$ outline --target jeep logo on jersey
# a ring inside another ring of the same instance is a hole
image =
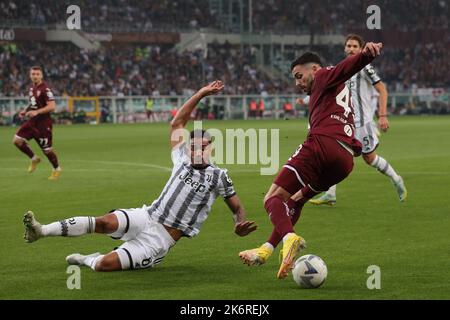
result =
[[[206,187],[205,185],[193,180],[192,177],[192,175],[187,172],[184,175],[182,174],[179,175],[179,179],[184,181],[185,184],[189,186],[195,190],[195,192],[200,192],[200,193],[205,191]]]

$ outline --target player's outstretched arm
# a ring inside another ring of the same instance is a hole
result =
[[[376,43],[370,42],[366,44],[361,53],[354,55],[349,56],[343,60],[334,67],[327,68],[328,72],[324,73],[324,81],[327,88],[333,87],[343,83],[349,79],[355,74],[361,70],[378,56],[381,54],[382,43]]]
[[[233,195],[232,197],[225,199],[225,201],[232,212],[233,213],[233,217],[235,224],[234,232],[238,235],[242,237],[247,235],[257,229],[257,226],[254,221],[246,221],[245,215],[245,211],[237,195]]]
[[[170,136],[171,144],[172,148],[179,144],[182,136],[181,134],[179,135],[173,133],[177,130],[183,129],[186,125],[190,118],[191,113],[200,101],[203,98],[210,95],[216,94],[224,88],[224,84],[219,80],[217,80],[205,86],[195,93],[192,97],[187,100],[177,112],[174,118],[170,123],[171,127]]]

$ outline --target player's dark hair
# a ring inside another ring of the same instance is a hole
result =
[[[210,144],[211,142],[211,137],[209,133],[205,130],[201,129],[195,129],[190,132],[190,139],[198,138],[207,139]]]
[[[39,66],[33,66],[29,69],[32,70],[38,70],[42,72],[43,72],[42,68]]]
[[[317,53],[311,52],[305,52],[305,53],[291,63],[291,70],[293,70],[295,66],[300,65],[304,65],[310,63],[314,63],[319,65],[322,67],[324,66],[320,57]]]
[[[356,34],[348,34],[345,41],[345,46],[349,40],[354,40],[358,42],[361,48],[363,47],[365,43],[364,39],[360,36]]]

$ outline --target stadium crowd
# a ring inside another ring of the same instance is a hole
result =
[[[254,52],[247,46],[242,51],[227,44],[223,45],[213,44],[208,47],[208,55],[205,59],[202,51],[187,52],[180,53],[160,46],[112,46],[104,47],[99,51],[83,51],[71,44],[28,43],[26,44],[11,44],[0,47],[0,96],[17,96],[24,95],[29,82],[27,69],[32,65],[43,65],[46,76],[57,95],[115,95],[119,96],[134,95],[189,95],[200,83],[211,81],[218,78],[229,84],[225,90],[225,94],[276,93],[282,90],[282,82],[270,78],[256,67]]]
[[[418,43],[413,47],[398,48],[388,47],[384,47],[382,57],[373,63],[383,80],[387,82],[391,90],[401,92],[420,87],[433,87],[450,88],[450,79],[448,75],[450,72],[450,50],[448,50],[450,44],[447,40],[442,42],[422,43]],[[343,46],[319,46],[312,49],[321,54],[327,64],[334,64],[344,58]],[[304,47],[296,52],[308,50]]]
[[[380,0],[375,3],[371,0],[363,0],[356,2],[352,0],[260,0],[253,1],[252,13],[253,31],[291,32],[337,33],[347,33],[353,29],[366,27],[366,11],[369,6],[375,4],[381,8],[382,26],[384,30],[414,31],[419,30],[441,30],[449,28],[450,4],[445,0],[423,0],[419,1],[405,0]],[[138,30],[142,32],[157,29],[166,29],[227,28],[222,22],[216,8],[209,5],[213,1],[203,0],[151,0],[147,1],[131,0],[103,0],[100,5],[96,1],[79,0],[75,3],[80,6],[82,15],[82,29],[89,31],[124,30]],[[13,25],[11,24],[42,26],[63,23],[67,16],[66,10],[69,5],[73,4],[73,0],[0,0],[0,25]],[[243,1],[244,9],[244,24],[248,25],[247,1]],[[233,15],[239,18],[240,8],[236,4],[231,6]],[[229,2],[222,0],[223,11],[227,12]],[[360,16],[355,16],[355,12],[361,12]]]
[[[224,94],[258,94],[293,93],[295,88],[284,80],[269,76],[257,67],[254,49],[250,47],[235,47],[228,44],[220,45],[214,43],[208,46],[207,57],[200,51],[178,53],[170,48],[157,46],[107,46],[97,51],[86,51],[67,43],[38,43],[0,45],[0,96],[24,96],[29,83],[28,68],[33,65],[43,65],[46,76],[57,95],[114,95],[118,96],[135,95],[189,95],[199,84],[219,78],[228,84]],[[392,91],[405,91],[419,87],[437,87],[450,88],[450,52],[446,43],[432,43],[427,45],[419,44],[412,48],[385,48],[383,58],[376,61],[375,66]],[[334,64],[343,58],[342,46],[322,46],[312,48],[321,54],[327,64]],[[308,49],[298,47],[297,52]]]
[[[3,24],[13,24],[33,26],[43,26],[64,23],[68,15],[66,11],[69,5],[76,4],[80,7],[82,17],[81,21],[83,31],[125,31],[130,30],[143,32],[156,29],[172,30],[177,29],[190,29],[214,25],[214,19],[209,9],[209,4],[207,0],[153,0],[149,1],[129,0],[103,0],[100,5],[97,1],[79,0],[74,3],[72,0],[30,0],[0,0],[0,14]]]
[[[260,0],[254,1],[253,16],[253,29],[280,32],[291,31],[295,32],[302,31],[318,34],[337,33],[347,33],[352,30],[366,28],[367,8],[375,4],[380,7],[382,27],[385,30],[409,31],[426,30],[443,30],[449,28],[450,5],[448,1],[442,0],[423,0],[419,1],[403,0],[380,0],[375,2],[371,0],[356,1],[352,0],[293,0],[289,1],[279,0]],[[362,13],[356,17],[355,12]]]
[[[228,45],[209,44],[206,58],[203,51],[185,52],[180,53],[167,46],[131,46],[107,45],[95,52],[80,49],[69,43],[0,43],[0,96],[10,96],[25,95],[28,82],[28,67],[36,64],[44,66],[46,75],[57,95],[155,95],[188,95],[202,82],[220,78],[227,83],[225,94],[254,94],[291,93],[296,90],[285,80],[268,74],[257,67],[255,49],[249,46],[235,47]],[[110,28],[123,31],[130,29],[144,31],[157,29],[212,28],[223,27],[208,0],[153,0],[149,1],[127,0],[104,0],[99,6],[95,1],[81,0],[76,3],[82,8],[82,30],[100,31]],[[365,19],[355,19],[354,12],[365,12],[372,0],[362,0],[356,3],[352,0],[335,1],[331,0],[253,0],[253,28],[256,32],[265,30],[276,31],[312,32],[316,34],[337,33],[345,34],[351,29],[365,26]],[[418,41],[414,46],[398,48],[386,47],[383,51],[383,58],[376,61],[375,66],[392,91],[403,91],[418,87],[441,87],[450,88],[450,49],[450,38],[440,41]],[[382,25],[385,30],[411,31],[424,30],[431,32],[449,28],[450,4],[444,0],[425,0],[421,1],[401,0],[381,0],[377,2],[382,11]],[[0,0],[0,25],[9,26],[15,21],[20,24],[45,26],[60,23],[67,17],[66,10],[72,0]],[[343,58],[342,46],[319,46],[311,49],[320,53],[327,64],[334,64]],[[298,47],[293,49],[296,55],[310,48]],[[292,55],[283,57],[285,61],[290,61],[296,57]]]

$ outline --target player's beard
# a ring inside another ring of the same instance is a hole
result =
[[[201,158],[200,156],[192,157],[191,160],[191,166],[195,169],[200,170],[198,169],[203,169],[209,166],[209,165],[205,160],[202,154]]]

